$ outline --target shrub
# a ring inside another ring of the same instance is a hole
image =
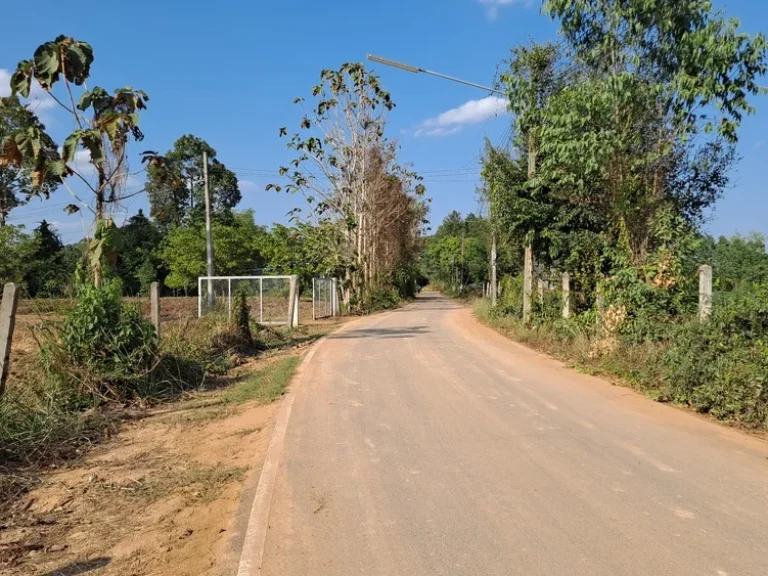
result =
[[[391,309],[397,307],[401,299],[397,289],[374,289],[366,292],[364,299],[361,304],[361,312],[368,313],[383,310]]]
[[[137,307],[123,304],[121,300],[121,284],[117,281],[109,281],[101,289],[86,285],[79,288],[77,305],[65,318],[60,336],[61,346],[68,354],[73,365],[87,369],[97,375],[108,377],[112,375],[134,375],[148,370],[157,354],[157,338],[152,324],[141,316]]]
[[[755,293],[721,301],[707,322],[692,321],[678,328],[670,340],[669,348],[661,357],[663,372],[661,398],[690,405],[700,411],[711,413],[719,418],[735,420],[751,425],[768,427],[768,289],[762,288]]]
[[[237,294],[237,323],[239,335],[243,342],[249,346],[253,346],[253,339],[250,327],[250,309],[248,305],[246,292],[241,290]]]
[[[504,276],[500,282],[499,292],[497,300],[497,306],[492,313],[497,316],[513,316],[518,318],[522,318],[523,310],[523,276]]]

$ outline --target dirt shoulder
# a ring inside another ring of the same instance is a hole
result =
[[[284,389],[311,340],[296,348],[274,352],[241,367],[230,377],[231,384],[215,391],[194,394],[186,400],[138,414],[127,414],[117,434],[108,441],[89,450],[82,459],[19,475],[19,487],[7,481],[4,489],[18,489],[20,496],[5,510],[0,512],[0,574],[12,576],[96,573],[107,576],[155,575],[170,576],[220,574],[220,563],[228,557],[230,542],[237,528],[235,520],[245,482],[259,476]]]
[[[743,427],[735,423],[716,419],[709,415],[700,413],[688,406],[658,401],[618,376],[593,370],[586,370],[570,359],[561,358],[517,340],[506,330],[488,323],[479,318],[470,305],[457,309],[450,319],[455,329],[460,330],[472,338],[485,343],[484,349],[493,354],[507,354],[511,352],[519,355],[528,370],[545,370],[555,374],[567,374],[571,382],[587,387],[613,402],[620,403],[648,417],[669,422],[694,430],[716,430],[720,436],[736,443],[751,447],[763,453],[768,445],[768,432]]]

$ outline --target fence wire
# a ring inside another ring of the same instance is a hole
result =
[[[230,315],[236,313],[241,296],[244,295],[252,318],[261,324],[270,325],[290,325],[290,276],[253,276],[251,277],[199,277],[199,300],[198,305],[199,315],[216,314]]]
[[[332,278],[315,278],[313,281],[313,315],[315,319],[319,319],[334,316],[334,283]]]

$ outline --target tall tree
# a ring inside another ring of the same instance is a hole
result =
[[[235,213],[229,217],[213,219],[213,229],[214,251],[216,255],[215,268],[215,275],[252,275],[266,263],[260,249],[264,243],[265,229],[255,223],[252,209],[243,212]],[[188,292],[197,288],[198,277],[205,275],[206,262],[205,257],[206,249],[204,228],[200,220],[187,220],[180,226],[172,227],[163,240],[160,251],[161,257],[169,272],[165,282],[168,287]]]
[[[289,178],[286,191],[303,193],[307,201],[313,208],[315,217],[334,219],[346,238],[342,256],[347,264],[344,295],[349,302],[352,295],[361,302],[369,290],[379,289],[391,274],[378,266],[382,248],[381,235],[395,223],[401,224],[405,220],[418,222],[418,227],[409,226],[409,235],[419,234],[423,217],[411,218],[424,207],[418,200],[425,192],[419,178],[395,163],[396,148],[384,138],[386,113],[394,107],[390,94],[381,87],[378,78],[358,63],[346,63],[337,70],[322,70],[319,84],[312,89],[313,104],[307,107],[302,97],[293,101],[306,109],[299,130],[290,137],[288,147],[298,154],[289,167],[280,167],[280,174]],[[282,190],[280,185],[269,184],[266,189]],[[280,136],[288,136],[287,128],[281,128]]]
[[[56,231],[47,221],[43,219],[34,231],[33,238],[35,246],[29,270],[26,274],[26,288],[30,297],[49,297],[62,295],[73,272],[64,268],[63,259],[63,244]]]
[[[140,141],[144,138],[139,126],[139,112],[146,108],[147,93],[130,87],[118,88],[112,94],[97,86],[90,90],[86,86],[94,59],[92,47],[87,43],[63,35],[39,46],[30,60],[21,61],[11,78],[12,95],[28,97],[33,80],[46,90],[71,118],[75,129],[63,142],[61,158],[53,158],[45,147],[51,140],[40,125],[16,129],[4,139],[0,156],[0,165],[22,167],[26,165],[33,166],[30,175],[32,186],[39,189],[50,177],[59,179],[77,201],[66,208],[71,213],[87,207],[94,215],[93,241],[89,245],[90,264],[95,285],[100,287],[103,277],[103,260],[114,260],[110,253],[115,228],[109,217],[109,207],[142,191],[126,192],[125,187],[129,177],[127,146],[130,139]],[[96,175],[93,179],[75,163],[79,147]],[[74,178],[92,197],[84,200],[69,183]],[[153,164],[162,161],[152,151],[142,153],[142,160]],[[57,84],[64,88],[60,97],[53,92]],[[79,89],[81,93],[77,99],[75,92]]]
[[[118,261],[117,271],[123,283],[124,290],[130,294],[147,294],[151,283],[158,279],[161,265],[155,253],[160,244],[162,237],[156,225],[145,216],[141,209],[134,215],[120,228],[121,248]]]
[[[204,205],[203,166],[203,153],[207,152],[210,161],[209,172],[209,182],[213,212],[229,211],[236,207],[242,198],[236,175],[223,164],[216,159],[217,151],[201,138],[189,134],[181,137],[175,142],[173,148],[167,152],[162,166],[151,167],[148,173],[147,189],[151,207],[150,215],[162,224],[180,224],[185,217],[191,214],[195,217],[201,216]]]
[[[23,290],[25,286],[25,278],[33,263],[36,244],[31,236],[25,232],[23,226],[6,225],[0,229],[0,252],[2,256],[0,260],[0,285],[9,282],[14,282],[22,285]]]
[[[670,211],[681,212],[692,224],[721,193],[733,155],[730,145],[736,142],[739,124],[753,109],[746,98],[762,91],[756,82],[766,70],[766,39],[761,34],[752,38],[737,31],[738,22],[725,19],[708,0],[547,0],[546,11],[561,22],[562,34],[584,71],[576,84],[558,94],[548,108],[541,139],[542,167],[540,184],[552,186],[572,203],[592,207],[603,214],[614,244],[626,247],[628,261],[638,265],[655,249],[653,231],[659,218]],[[686,187],[679,175],[693,172],[699,175]]]
[[[41,181],[39,186],[33,186],[32,177],[34,166],[30,159],[18,165],[0,163],[0,227],[6,225],[8,215],[12,209],[24,204],[31,196],[40,196],[47,199],[60,183],[59,179],[50,173]],[[31,130],[41,132],[42,136],[40,142],[43,154],[52,159],[58,158],[58,154],[56,145],[45,132],[45,127],[39,120],[35,114],[22,105],[17,97],[12,96],[0,98],[0,144],[14,132]]]

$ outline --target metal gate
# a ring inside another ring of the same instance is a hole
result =
[[[313,319],[319,319],[338,315],[338,298],[336,292],[337,283],[335,278],[313,278],[312,284],[313,288]]]

